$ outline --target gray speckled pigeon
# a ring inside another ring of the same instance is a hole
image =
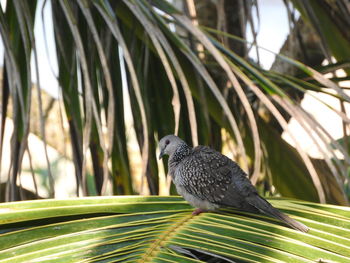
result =
[[[256,190],[249,180],[246,174],[236,163],[220,153],[206,146],[198,146],[194,148],[189,147],[185,142],[175,135],[167,135],[161,139],[159,143],[161,159],[165,154],[169,155],[168,165],[169,173],[175,185],[178,192],[193,206],[197,208],[193,213],[194,215],[207,211],[213,211],[220,207],[232,207],[253,213],[260,212],[276,218],[283,221],[291,227],[297,230],[304,232],[308,232],[308,227],[292,219],[275,208],[263,198],[259,196]]]

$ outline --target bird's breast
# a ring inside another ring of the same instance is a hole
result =
[[[196,208],[200,208],[200,209],[208,211],[212,211],[216,210],[219,206],[206,200],[201,199],[194,195],[188,192],[185,188],[180,185],[176,185],[177,192],[192,206]]]

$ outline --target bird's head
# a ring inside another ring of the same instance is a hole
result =
[[[175,152],[179,145],[183,144],[184,142],[183,140],[178,137],[174,135],[168,135],[164,137],[159,141],[159,146],[160,152],[159,159],[161,159],[164,155],[168,155],[170,156]]]

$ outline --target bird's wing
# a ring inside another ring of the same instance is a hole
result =
[[[227,157],[216,151],[208,147],[202,146],[197,146],[193,151],[191,155],[184,159],[179,167],[176,177],[180,181],[176,182],[181,185],[186,191],[200,199],[224,206],[230,206],[250,212],[261,212],[279,219],[285,222],[293,228],[305,232],[309,231],[307,227],[284,214],[275,208],[267,201],[263,198],[259,196],[256,190],[249,180],[245,172],[234,162]]]
[[[227,157],[216,151],[206,146],[198,146],[193,149],[192,155],[183,160],[176,172],[179,176],[176,176],[176,184],[179,185],[189,193],[200,199],[224,206],[229,206],[253,212],[258,210],[246,202],[246,197],[257,195],[256,189],[251,184],[245,172],[234,162]]]
[[[206,146],[198,146],[193,149],[192,154],[183,160],[177,171],[178,174],[176,183],[180,185],[189,193],[203,200],[206,200],[213,203],[221,204],[222,200],[226,199],[227,193],[231,191],[232,185],[236,178],[235,174],[239,174],[238,181],[243,181],[248,180],[248,184],[237,184],[236,189],[239,193],[245,190],[244,187],[249,187],[250,183],[245,174],[236,163],[220,153]]]

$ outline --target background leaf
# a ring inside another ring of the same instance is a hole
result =
[[[341,119],[345,138],[350,120],[346,111],[350,99],[346,89],[337,82],[348,79],[349,59],[346,54],[348,20],[339,18],[348,11],[338,8],[346,3],[340,0],[335,3],[326,0],[306,2],[285,0],[291,31],[271,69],[262,68],[259,56],[261,49],[257,42],[258,4],[246,2],[240,4],[233,1],[208,2],[186,1],[178,5],[163,1],[125,0],[121,1],[53,0],[43,2],[20,3],[10,0],[0,13],[0,33],[5,48],[2,95],[2,111],[14,120],[11,148],[11,166],[0,169],[7,186],[5,191],[8,201],[23,199],[22,174],[30,170],[34,183],[38,178],[36,171],[46,169],[49,185],[48,196],[55,197],[54,184],[59,180],[51,172],[52,161],[48,157],[44,167],[34,167],[22,169],[22,159],[37,149],[28,146],[28,135],[31,131],[41,137],[47,153],[50,144],[64,156],[58,160],[73,161],[75,172],[75,190],[75,196],[114,194],[125,195],[137,193],[154,195],[172,192],[163,172],[167,170],[166,163],[157,162],[157,141],[164,136],[174,132],[194,147],[198,144],[208,145],[220,151],[226,149],[249,175],[261,194],[348,205],[348,167],[350,163],[349,144],[341,144],[311,115],[304,109],[301,103],[305,95],[327,95],[339,100],[341,108],[322,102]],[[55,50],[51,50],[57,58],[57,78],[61,96],[46,103],[41,95],[43,83],[38,83],[37,96],[31,96],[31,53],[36,54],[35,43],[39,37],[34,29],[34,24],[45,5],[51,8],[54,37]],[[296,121],[315,144],[321,155],[318,161],[311,158],[288,126],[290,120]],[[289,146],[281,136],[288,132],[296,147]],[[345,76],[324,77],[335,70],[344,70]],[[249,57],[251,48],[255,49],[258,57],[255,61]],[[7,154],[3,148],[4,140],[2,134],[0,144],[1,155]],[[50,116],[62,116],[57,123],[50,122]],[[248,29],[253,33],[253,44],[247,40]],[[2,114],[1,133],[6,125],[6,120]],[[44,106],[52,104],[52,110],[46,114]],[[298,19],[293,8],[297,8],[302,15]],[[322,65],[323,59],[329,59],[329,66]],[[62,133],[61,139],[54,139],[56,133]],[[339,47],[333,44],[337,41],[341,43]],[[336,31],[334,38],[329,34]],[[332,62],[332,55],[338,61]]]

